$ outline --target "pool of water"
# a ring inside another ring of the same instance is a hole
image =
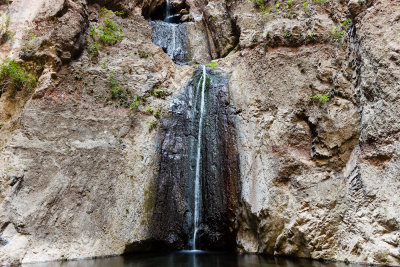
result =
[[[131,255],[84,260],[56,262],[52,262],[33,264],[24,264],[23,267],[154,267],[158,266],[167,267],[255,267],[341,267],[359,267],[362,265],[328,262],[313,261],[304,259],[279,258],[256,255],[239,255],[227,253],[221,253],[198,251],[180,251],[176,252],[162,254],[158,253],[135,254]]]

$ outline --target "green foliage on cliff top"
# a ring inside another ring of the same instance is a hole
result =
[[[31,89],[35,87],[37,82],[36,77],[27,71],[18,63],[13,59],[6,58],[0,65],[0,95],[9,88],[15,90],[19,90],[24,88]]]

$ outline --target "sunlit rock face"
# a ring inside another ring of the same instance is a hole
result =
[[[204,123],[206,141],[202,147],[203,199],[199,246],[203,248],[232,248],[238,251],[394,265],[400,265],[399,206],[399,86],[400,8],[396,1],[345,1],[331,0],[321,3],[280,2],[279,11],[272,1],[265,4],[268,14],[262,14],[253,1],[170,1],[179,13],[185,15],[187,54],[183,54],[188,65],[176,65],[161,46],[153,43],[153,31],[147,19],[166,3],[162,0],[114,1],[36,1],[14,0],[10,5],[0,0],[1,24],[7,24],[7,11],[10,15],[8,27],[2,27],[0,53],[2,57],[9,55],[31,70],[39,78],[35,90],[4,91],[0,99],[0,261],[6,263],[26,262],[110,255],[155,248],[160,244],[172,248],[190,248],[193,229],[192,174],[198,104],[188,92],[195,92],[198,63],[209,63],[213,57],[217,62],[215,68],[207,68],[211,76],[220,76],[209,92],[209,115]],[[126,12],[122,16],[110,15],[123,29],[124,38],[115,45],[101,47],[98,56],[90,56],[86,40],[93,26],[99,27],[104,18],[101,11],[103,6],[110,10]],[[116,81],[122,93],[116,98],[112,98],[111,81]],[[348,27],[341,25],[349,17],[352,21]],[[165,94],[153,95],[158,88]]]

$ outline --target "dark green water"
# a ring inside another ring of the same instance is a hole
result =
[[[159,266],[164,267],[252,267],[338,267],[360,267],[361,265],[327,262],[314,261],[302,259],[296,259],[278,258],[254,255],[239,255],[224,253],[198,252],[183,251],[163,254],[143,254],[104,258],[88,260],[56,262],[52,262],[37,264],[24,264],[23,267],[155,267]]]

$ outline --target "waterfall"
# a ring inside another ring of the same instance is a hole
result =
[[[195,190],[194,194],[195,202],[194,200],[195,205],[194,212],[194,223],[193,244],[193,250],[196,250],[196,240],[197,232],[199,227],[200,211],[200,198],[201,194],[200,185],[200,174],[201,154],[202,128],[204,111],[205,101],[206,74],[206,68],[204,65],[203,67],[202,86],[201,93],[200,112],[200,116],[198,128],[197,145],[196,163],[195,174]]]
[[[168,19],[169,21],[170,15],[170,9],[169,2],[170,1],[166,0],[166,16],[164,21],[169,22]]]
[[[180,20],[181,15],[177,14],[172,14],[170,5],[168,0],[166,2],[166,15],[163,21],[159,20],[151,21],[149,22],[152,27],[153,31],[153,43],[163,48],[164,52],[176,63],[181,65],[188,63],[189,54],[188,55],[186,27],[187,23],[174,23]]]
[[[174,59],[175,55],[174,52],[175,54],[176,48],[176,29],[175,25],[173,25],[172,30],[173,34],[172,35],[172,41],[173,45],[172,48],[172,54],[171,58]]]
[[[172,100],[168,109],[169,116],[160,121],[159,151],[160,155],[159,164],[159,172],[154,181],[156,192],[150,233],[153,239],[174,249],[211,250],[230,250],[235,247],[236,237],[235,222],[239,192],[237,182],[239,178],[239,171],[238,158],[235,146],[234,125],[231,117],[228,91],[229,85],[229,75],[220,70],[201,65],[179,95]]]

